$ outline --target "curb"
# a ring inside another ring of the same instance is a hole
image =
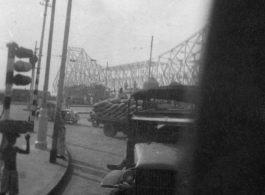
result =
[[[66,184],[70,181],[72,173],[72,158],[69,151],[66,148],[66,151],[68,155],[68,161],[66,170],[62,176],[59,180],[58,176],[59,178],[61,175],[57,174],[59,175],[55,176],[54,180],[57,181],[57,184],[53,185],[55,184],[52,182],[46,186],[45,187],[39,194],[40,195],[59,195],[63,193],[64,189],[67,185]]]
[[[85,112],[84,112],[81,111],[76,113],[80,114],[90,114],[92,112]],[[31,111],[28,109],[23,109],[23,111]]]
[[[61,179],[57,184],[47,195],[58,195],[62,194],[65,189],[67,186],[67,185],[71,179],[71,178],[73,171],[72,162],[72,158],[69,151],[66,148],[68,155],[69,159],[68,164],[66,171]]]
[[[92,112],[76,112],[79,114],[90,114]]]

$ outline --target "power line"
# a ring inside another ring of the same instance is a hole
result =
[[[112,52],[113,53],[117,53],[113,55],[117,55],[118,53],[122,53],[135,50],[140,50],[145,49],[150,47],[148,46],[145,47],[135,47],[132,49],[133,48],[128,49],[124,49],[113,51],[106,51],[94,53],[91,55],[95,55],[105,53],[111,53]]]

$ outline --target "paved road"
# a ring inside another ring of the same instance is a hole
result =
[[[67,147],[73,159],[73,173],[70,181],[68,185],[65,189],[63,195],[83,195],[104,194],[108,194],[110,189],[100,187],[100,183],[104,177],[109,171],[105,166],[109,163],[118,163],[121,159],[124,154],[125,150],[126,138],[121,132],[114,138],[110,138],[103,135],[102,127],[96,128],[92,127],[91,123],[87,121],[88,115],[81,115],[81,120],[77,124],[73,125],[67,125],[66,128],[67,129],[66,142]]]

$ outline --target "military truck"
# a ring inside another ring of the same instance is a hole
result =
[[[179,85],[175,86],[171,86],[161,87],[137,92],[130,97],[130,101],[136,101],[136,107],[139,100],[143,101],[142,110],[136,111],[128,117],[129,136],[127,141],[126,164],[123,170],[112,170],[103,180],[101,184],[102,187],[115,188],[109,193],[112,195],[130,194],[139,195],[167,195],[187,192],[190,179],[189,171],[191,160],[191,148],[189,148],[187,142],[192,141],[194,133],[195,112],[196,104],[198,100],[198,89],[194,86],[188,86]]]

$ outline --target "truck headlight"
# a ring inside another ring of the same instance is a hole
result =
[[[132,183],[134,180],[134,172],[131,170],[127,170],[129,171],[124,172],[122,178],[122,180],[128,183]]]

